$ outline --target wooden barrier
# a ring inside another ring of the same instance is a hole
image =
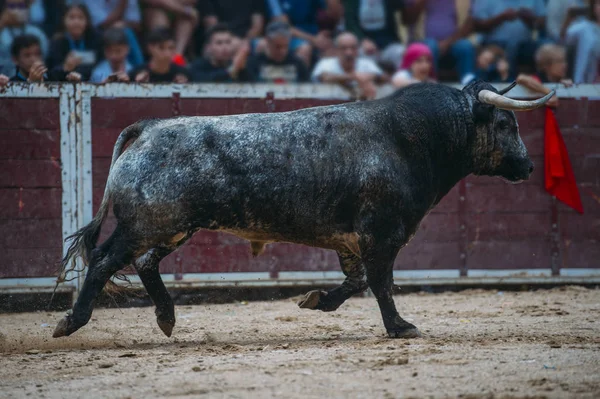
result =
[[[220,115],[253,112],[277,112],[349,101],[347,94],[335,86],[207,85],[99,85],[64,85],[62,97],[58,89],[15,87],[0,96],[0,242],[5,258],[0,261],[0,287],[47,285],[63,252],[61,238],[88,222],[97,210],[103,193],[114,143],[122,128],[142,118],[181,115]],[[521,185],[509,185],[497,179],[471,176],[459,183],[425,219],[415,237],[400,254],[395,265],[395,277],[405,283],[426,284],[462,281],[497,282],[506,278],[528,281],[589,281],[600,276],[600,128],[600,91],[596,85],[560,90],[561,102],[557,114],[579,186],[586,214],[581,216],[550,197],[543,188],[543,110],[517,114],[522,137],[537,167],[531,180]],[[200,232],[162,262],[161,271],[170,286],[209,285],[261,285],[308,284],[339,281],[342,277],[336,255],[331,251],[284,243],[268,245],[263,254],[253,259],[246,241],[227,234],[212,232]],[[100,240],[105,239],[115,226],[112,214],[104,225]],[[527,92],[515,90],[516,96],[527,97]],[[81,279],[75,279],[74,288],[81,284]]]

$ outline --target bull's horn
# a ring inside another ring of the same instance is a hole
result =
[[[543,97],[536,100],[530,101],[517,100],[508,98],[489,90],[484,90],[479,91],[478,98],[480,102],[493,105],[501,109],[517,111],[529,111],[541,107],[555,95],[555,89]]]
[[[514,88],[517,84],[516,80],[515,82],[514,80],[510,85],[503,89],[498,92],[500,95],[504,95],[505,94]]]

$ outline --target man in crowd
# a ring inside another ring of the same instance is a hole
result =
[[[339,35],[334,42],[338,56],[337,57],[325,58],[320,60],[315,67],[312,76],[313,81],[329,83],[336,83],[353,90],[358,89],[360,97],[369,99],[374,98],[376,94],[376,84],[385,82],[387,78],[375,62],[369,58],[363,57],[358,57],[359,51],[359,42],[356,36],[348,31]]]
[[[81,75],[76,72],[67,72],[61,67],[57,67],[49,71],[43,61],[40,41],[36,36],[27,34],[16,37],[12,43],[11,50],[12,60],[16,67],[15,75],[9,80],[13,82],[27,82],[64,81],[77,82],[81,81]]]
[[[5,0],[3,9],[0,12],[0,73],[11,77],[15,72],[15,66],[11,52],[11,47],[14,39],[19,36],[24,35],[32,35],[38,38],[43,58],[45,59],[48,53],[49,44],[44,32],[39,28],[29,23],[29,12],[27,0]]]
[[[281,21],[274,21],[267,26],[266,33],[266,48],[264,53],[257,54],[250,62],[249,67],[250,72],[254,79],[259,82],[278,83],[295,83],[308,81],[309,77],[309,72],[305,63],[290,50],[290,41],[292,37],[291,27],[288,23]]]
[[[538,47],[544,42],[540,39],[534,40],[533,35],[534,30],[544,28],[546,10],[544,0],[475,0],[472,9],[472,14],[475,30],[484,34],[484,44],[496,44],[505,50],[509,66],[509,79],[515,79],[517,71],[520,60],[533,65],[533,55]]]
[[[432,53],[434,66],[437,70],[440,57],[450,57],[455,64],[461,84],[466,84],[475,77],[475,47],[466,37],[472,32],[472,20],[469,18],[459,27],[457,4],[457,0],[407,0],[411,4],[417,5],[409,23],[414,24],[424,13],[424,29],[425,41]]]
[[[399,27],[396,21],[396,13],[400,11],[404,24],[416,20],[414,15],[425,0],[418,0],[408,7],[404,0],[346,0],[344,4],[346,29],[354,34],[360,41],[360,53],[378,60],[387,64],[392,68],[396,68],[400,63],[404,50],[399,33]]]
[[[239,47],[235,53],[233,50],[233,35],[229,28],[223,24],[218,24],[209,29],[206,35],[206,56],[198,59],[192,64],[190,70],[193,82],[247,82],[251,80],[250,76],[246,67],[250,51],[249,45],[245,44]]]
[[[189,73],[187,69],[176,64],[172,60],[175,54],[175,41],[169,30],[164,28],[160,28],[150,32],[147,39],[148,49],[150,55],[150,59],[148,63],[135,68],[130,72],[129,77],[133,82],[144,83],[187,83],[189,80]]]
[[[326,55],[333,49],[332,32],[328,30],[320,30],[319,24],[318,20],[319,16],[327,18],[335,24],[343,17],[343,8],[340,0],[267,0],[269,14],[272,19],[290,23],[291,27],[292,39],[290,43],[290,50],[296,54],[308,66],[312,65],[313,50],[317,50],[322,55]]]
[[[203,0],[199,5],[200,14],[203,18],[205,27],[209,29],[218,23],[226,23],[234,34],[233,45],[234,51],[239,48],[244,40],[249,41],[259,37],[263,32],[265,21],[265,5],[264,0],[246,0],[242,1],[234,0]]]
[[[130,49],[128,42],[127,36],[123,28],[110,28],[104,32],[103,39],[103,49],[105,60],[102,61],[93,69],[90,81],[93,83],[104,83],[115,80],[123,82],[129,81],[128,74],[133,67],[127,59]]]

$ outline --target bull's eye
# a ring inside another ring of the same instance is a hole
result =
[[[507,121],[505,120],[500,120],[497,125],[497,128],[503,130],[504,130],[508,129],[509,125]]]

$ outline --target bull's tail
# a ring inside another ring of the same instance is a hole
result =
[[[72,241],[61,263],[56,286],[62,282],[67,281],[67,275],[72,272],[78,273],[84,270],[76,270],[76,262],[77,258],[82,258],[84,265],[84,269],[88,265],[93,250],[96,246],[103,222],[108,213],[111,194],[110,193],[110,174],[118,158],[121,154],[127,142],[131,140],[139,137],[145,125],[143,122],[138,122],[124,129],[119,136],[115,144],[107,181],[102,201],[99,210],[90,223],[65,239],[65,241]]]

